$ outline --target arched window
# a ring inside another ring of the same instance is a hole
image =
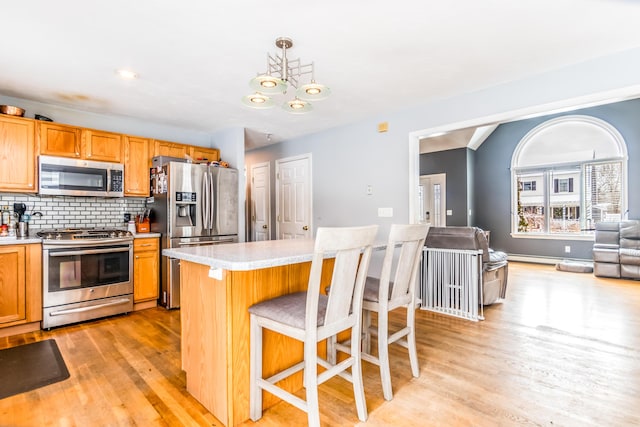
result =
[[[597,222],[625,219],[627,197],[626,180],[627,154],[625,141],[620,133],[610,124],[594,117],[579,115],[570,115],[549,120],[532,129],[519,143],[512,157],[512,233],[516,236],[590,235]]]

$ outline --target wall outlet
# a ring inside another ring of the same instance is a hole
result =
[[[378,217],[392,217],[393,215],[393,208],[378,208]]]
[[[565,246],[564,249],[565,253],[570,253],[571,251],[571,247],[569,246]]]
[[[448,216],[452,216],[452,210],[446,210],[446,215]]]
[[[372,185],[367,185],[366,192],[367,195],[372,195],[373,193]]]

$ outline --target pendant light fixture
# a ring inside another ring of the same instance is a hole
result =
[[[281,53],[273,55],[267,53],[267,67],[266,72],[252,79],[248,85],[255,92],[242,98],[242,102],[249,107],[261,109],[270,108],[276,104],[272,97],[280,95],[286,95],[290,86],[296,89],[295,97],[283,103],[282,108],[293,114],[307,113],[312,110],[311,101],[319,101],[327,98],[331,92],[329,88],[315,81],[314,70],[314,63],[302,64],[300,59],[288,60],[286,51],[294,45],[292,39],[285,37],[278,37],[275,42],[276,47],[281,48]],[[302,84],[301,79],[309,75],[309,83]]]

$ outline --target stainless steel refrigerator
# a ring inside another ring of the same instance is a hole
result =
[[[238,173],[236,169],[216,167],[205,164],[199,164],[171,161],[155,166],[159,159],[155,159],[151,175],[151,186],[153,198],[148,204],[151,209],[151,231],[161,233],[162,248],[175,248],[238,242]],[[161,285],[159,303],[167,308],[176,308],[180,306],[180,275],[179,260],[161,256]]]

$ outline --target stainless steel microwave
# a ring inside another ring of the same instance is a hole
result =
[[[39,156],[39,194],[46,195],[92,196],[101,197],[123,197],[124,173],[124,168],[122,164],[109,162],[104,162],[48,156]]]

